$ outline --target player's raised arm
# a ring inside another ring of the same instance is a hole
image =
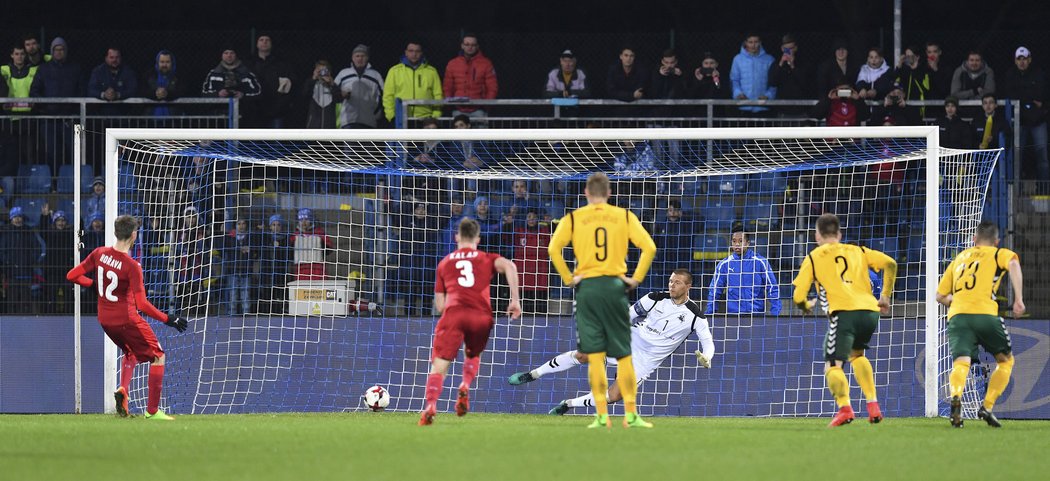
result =
[[[514,263],[502,257],[498,257],[494,264],[497,271],[505,275],[509,286],[511,298],[507,308],[507,313],[511,318],[516,319],[520,318],[522,311],[520,303],[518,271]]]
[[[635,269],[634,273],[631,278],[636,281],[635,286],[643,280],[649,269],[655,257],[657,250],[657,246],[650,235],[633,212],[628,211],[628,234],[630,242],[641,250],[641,254]]]
[[[563,249],[570,243],[572,234],[573,225],[573,219],[571,214],[562,218],[550,239],[548,246],[548,254],[551,261],[562,280],[564,285],[573,285],[573,276],[562,254]]]

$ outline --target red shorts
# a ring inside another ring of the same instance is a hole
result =
[[[432,357],[448,360],[455,360],[460,346],[465,344],[464,349],[466,357],[475,357],[485,350],[494,323],[491,314],[479,314],[460,311],[462,312],[446,312],[439,320],[435,328],[435,332]]]
[[[110,339],[125,353],[132,353],[141,362],[151,362],[160,357],[164,352],[159,343],[154,332],[144,319],[140,317],[136,319],[131,319],[119,324],[102,324],[102,328]]]

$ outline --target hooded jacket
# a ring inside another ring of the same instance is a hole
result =
[[[769,84],[768,75],[770,67],[775,59],[760,46],[756,54],[752,55],[747,51],[745,46],[741,44],[740,53],[733,60],[730,72],[730,80],[732,84],[732,97],[736,98],[742,93],[750,100],[757,100],[761,95],[774,100],[777,89]],[[768,110],[767,107],[755,106],[745,106],[739,108],[744,111],[758,112]]]
[[[178,80],[176,75],[177,67],[176,59],[170,51],[166,50],[159,50],[155,56],[154,68],[152,72],[146,76],[144,84],[145,90],[142,94],[147,98],[154,100],[170,101],[181,97],[181,84]],[[161,105],[150,108],[150,112],[156,116],[167,116],[172,114],[171,106]],[[166,73],[161,73],[159,66],[159,59],[161,55],[167,55],[171,57],[171,70]],[[158,99],[156,93],[159,88],[166,88],[167,94],[164,99]]]
[[[994,74],[993,70],[982,60],[982,66],[975,72],[970,72],[966,65],[965,61],[953,72],[951,87],[951,95],[956,97],[961,100],[970,99],[980,99],[983,94],[994,93],[996,88]],[[982,88],[984,92],[979,92],[977,88]]]
[[[406,57],[402,56],[400,63],[390,68],[387,74],[383,94],[383,104],[385,115],[388,121],[393,121],[395,116],[395,99],[410,100],[440,100],[444,98],[441,81],[438,71],[423,58],[415,66],[411,65]],[[410,117],[439,117],[441,112],[441,106],[412,106],[406,114]]]

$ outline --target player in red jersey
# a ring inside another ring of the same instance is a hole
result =
[[[456,357],[460,346],[464,344],[463,380],[458,389],[456,412],[461,417],[469,411],[468,390],[480,367],[480,355],[484,350],[494,323],[490,305],[490,284],[495,271],[504,274],[510,287],[511,297],[506,313],[515,320],[521,316],[517,270],[514,263],[499,255],[476,250],[480,239],[480,226],[474,219],[464,218],[460,222],[456,236],[458,249],[445,257],[438,265],[435,289],[435,307],[442,315],[436,326],[432,354],[432,367],[426,383],[426,403],[418,425],[430,425],[436,413],[436,403],[451,361]]]
[[[187,321],[174,315],[162,313],[147,300],[145,291],[141,266],[129,254],[137,239],[138,220],[131,216],[125,215],[117,218],[114,224],[117,241],[113,247],[100,247],[93,250],[83,262],[69,271],[66,276],[68,280],[87,288],[96,287],[98,295],[98,320],[109,338],[123,351],[121,386],[114,393],[118,414],[122,417],[129,417],[128,406],[128,391],[134,367],[139,361],[151,363],[148,378],[148,397],[146,419],[175,420],[170,416],[158,409],[163,379],[165,356],[153,330],[139,314],[140,309],[153,319],[165,319],[164,324],[183,332],[187,327]]]

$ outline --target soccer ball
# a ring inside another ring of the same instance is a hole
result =
[[[389,404],[391,399],[388,391],[379,385],[368,388],[362,397],[362,402],[369,408],[374,411],[383,411]]]

